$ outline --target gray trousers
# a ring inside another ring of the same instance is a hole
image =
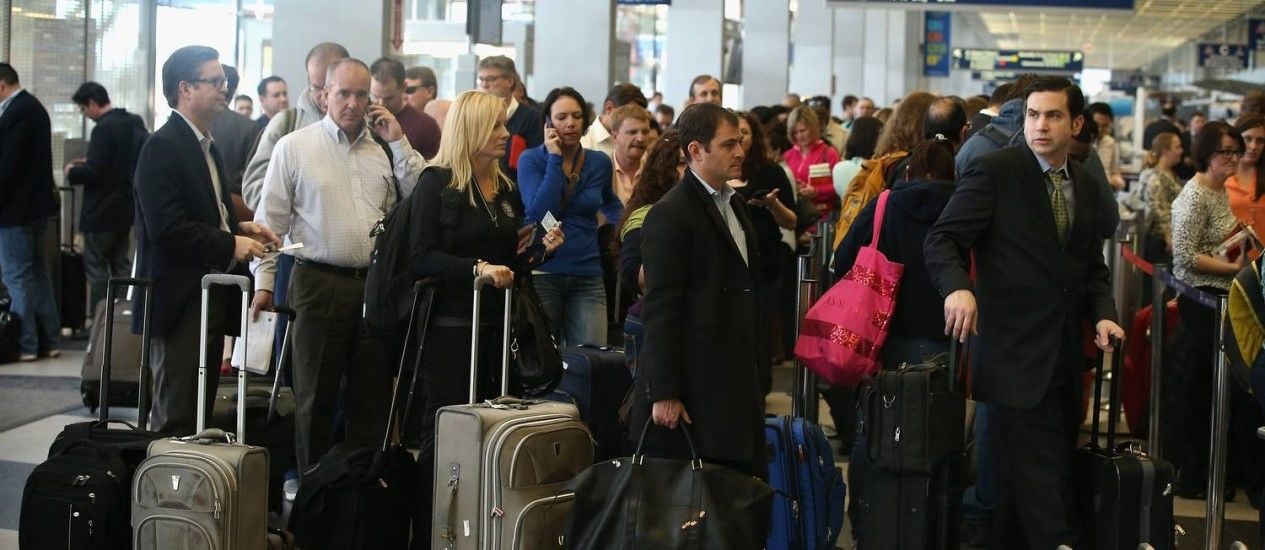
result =
[[[84,241],[84,256],[86,277],[89,282],[91,311],[95,311],[96,304],[106,296],[106,285],[110,277],[127,277],[130,273],[132,263],[129,256],[131,228],[115,231],[87,232],[83,233]]]
[[[151,417],[152,430],[175,436],[192,435],[196,430],[196,400],[199,362],[198,357],[201,317],[200,293],[181,309],[182,313],[171,328],[164,334],[151,336],[151,368],[154,380],[154,395]],[[222,308],[210,307],[208,325],[207,369],[209,378],[206,388],[207,415],[209,419],[219,379],[219,370],[222,359],[225,321]]]
[[[344,411],[345,441],[354,446],[380,445],[385,432],[393,373],[389,368],[383,341],[369,333],[362,319],[364,281],[302,265],[296,265],[291,280],[289,300],[297,315],[291,329],[293,369],[293,387],[296,403],[296,456],[300,472],[315,463],[334,443],[332,434],[340,388],[345,387]]]

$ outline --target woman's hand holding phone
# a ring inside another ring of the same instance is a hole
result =
[[[544,131],[544,144],[547,150],[550,154],[561,155],[562,153],[560,139],[559,135],[556,129],[554,128],[551,120],[546,120]]]

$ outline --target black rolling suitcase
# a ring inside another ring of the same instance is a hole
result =
[[[434,287],[418,281],[414,287],[414,297],[392,395],[382,447],[349,447],[345,442],[336,444],[303,473],[288,526],[298,546],[306,550],[365,548],[402,550],[409,547],[413,513],[417,505],[420,472],[412,454],[393,440],[398,433],[397,408],[402,398],[398,390],[408,359],[413,359],[413,372],[406,401],[411,405],[427,328]],[[399,418],[407,416],[407,408]]]
[[[1094,406],[1092,415],[1093,427],[1091,443],[1075,453],[1073,464],[1079,510],[1083,512],[1084,541],[1079,547],[1107,550],[1132,550],[1145,543],[1158,550],[1169,550],[1175,547],[1173,504],[1174,469],[1171,464],[1148,456],[1131,442],[1116,445],[1116,428],[1120,407],[1120,389],[1123,384],[1121,362],[1123,350],[1120,340],[1113,340],[1112,344],[1117,351],[1111,355],[1113,377],[1109,399],[1108,424],[1105,448],[1100,442],[1100,407]],[[1097,366],[1093,404],[1099,403],[1101,398],[1104,364],[1109,358],[1104,354],[1103,361]]]
[[[221,377],[210,418],[210,426],[229,432],[236,432],[237,409],[240,403],[245,403],[247,437],[240,442],[266,448],[269,452],[269,510],[280,513],[284,496],[282,491],[286,472],[297,466],[295,444],[295,416],[296,406],[292,388],[284,386],[281,382],[291,357],[289,331],[295,312],[287,308],[273,308],[279,315],[278,323],[283,317],[287,321],[282,340],[282,351],[279,355],[278,364],[271,378],[261,377],[254,379],[247,373],[247,393],[245,399],[239,400],[236,380],[228,377]]]
[[[132,301],[128,299],[119,299],[112,302],[103,301],[97,304],[89,341],[82,365],[80,391],[83,402],[91,412],[95,412],[100,403],[100,368],[106,348],[105,342],[107,332],[112,335],[110,348],[112,369],[109,394],[112,406],[128,406],[138,402],[142,337],[130,332],[131,321],[134,314]],[[106,325],[112,325],[112,331],[107,331]]]
[[[620,408],[632,384],[632,378],[624,352],[618,349],[604,346],[582,345],[564,348],[561,353],[564,367],[563,377],[558,387],[548,396],[549,400],[575,404],[580,412],[582,421],[589,427],[596,442],[595,461],[627,456],[625,445],[627,438],[626,426],[621,422]]]
[[[163,436],[146,430],[147,390],[139,392],[139,427],[109,419],[111,367],[110,354],[112,327],[107,324],[100,378],[104,382],[98,420],[68,425],[52,444],[47,461],[36,467],[26,484],[21,505],[19,544],[21,549],[88,548],[130,549],[132,544],[130,490],[133,475],[146,454],[149,443]],[[136,286],[145,289],[147,305],[151,284],[147,279],[113,278],[107,290],[107,303],[113,304],[115,286]],[[141,353],[141,387],[148,388],[148,352]],[[147,307],[144,318],[142,340],[147,351],[149,338],[149,312]]]
[[[63,194],[69,193],[70,198],[68,211],[64,206],[61,213],[69,223],[69,235],[61,239],[60,252],[60,276],[59,311],[62,328],[82,330],[87,314],[87,290],[86,269],[83,254],[74,247],[74,219],[76,212],[74,201],[75,192],[73,187],[58,187]]]
[[[858,425],[864,436],[859,448],[853,447],[848,480],[856,497],[851,511],[856,539],[861,549],[945,549],[958,547],[962,495],[965,485],[963,465],[965,414],[965,399],[960,376],[958,349],[954,344],[947,359],[881,371],[862,388]]]

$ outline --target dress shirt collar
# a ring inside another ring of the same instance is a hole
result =
[[[358,141],[365,138],[369,130],[367,126],[362,124],[360,132],[354,139],[346,135],[344,131],[333,121],[331,116],[327,114],[320,122],[322,128],[329,137],[336,143],[341,143],[345,142],[350,145],[354,145]]]
[[[19,86],[17,89],[12,92],[9,96],[2,101],[0,101],[0,116],[5,112],[12,101],[19,94],[25,90]]]
[[[727,182],[721,184],[721,188],[719,191],[711,186],[695,171],[691,167],[690,171],[698,180],[707,193],[715,200],[719,195],[727,204],[736,192]]]
[[[209,135],[202,132],[185,116],[177,110],[173,111],[173,116],[177,116],[186,123],[195,135],[195,137],[199,143],[204,149],[208,149],[210,144],[214,142],[214,139]]]
[[[1033,153],[1037,160],[1043,174],[1045,174],[1052,170],[1059,172],[1063,175],[1065,179],[1070,180],[1070,172],[1068,169],[1067,155],[1065,154],[1063,161],[1057,168],[1046,161],[1044,157],[1034,152]]]
[[[600,119],[594,121],[594,123],[590,126],[589,133],[592,138],[594,145],[612,139],[612,136]]]
[[[507,105],[507,118],[512,117],[520,105],[516,98],[512,97]]]

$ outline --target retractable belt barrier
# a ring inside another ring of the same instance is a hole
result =
[[[1174,277],[1168,264],[1155,265],[1141,258],[1128,247],[1120,247],[1120,257],[1139,270],[1152,276],[1151,374],[1149,437],[1149,453],[1158,459],[1161,455],[1159,411],[1161,387],[1164,317],[1166,309],[1164,295],[1166,288],[1171,288],[1195,302],[1216,312],[1214,359],[1213,411],[1210,424],[1209,475],[1206,492],[1206,533],[1204,548],[1210,550],[1223,548],[1222,540],[1224,521],[1227,456],[1227,432],[1229,424],[1229,379],[1228,362],[1224,352],[1225,343],[1224,322],[1228,300],[1226,296],[1218,296],[1198,289]]]

